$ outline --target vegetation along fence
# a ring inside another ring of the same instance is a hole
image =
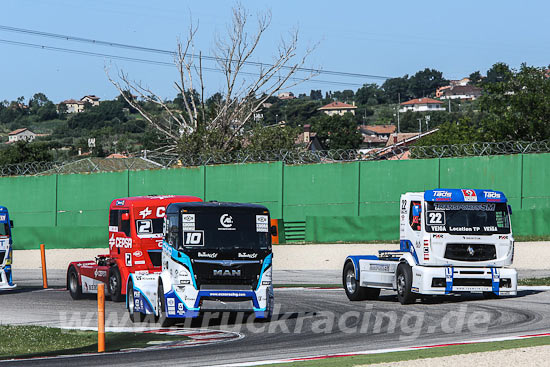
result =
[[[207,200],[249,202],[263,204],[269,208],[273,218],[282,219],[287,242],[307,240],[313,242],[398,240],[398,203],[400,194],[409,191],[420,191],[440,187],[489,188],[504,191],[514,209],[513,224],[516,235],[550,236],[550,167],[550,154],[519,154],[508,155],[454,158],[343,162],[335,163],[292,165],[281,162],[199,166],[191,168],[132,170],[83,174],[57,174],[38,176],[0,177],[0,205],[7,206],[15,223],[14,246],[17,250],[35,248],[44,241],[51,248],[107,247],[107,227],[108,207],[111,200],[118,197],[155,194],[182,194],[195,195]]]

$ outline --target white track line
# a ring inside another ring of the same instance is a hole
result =
[[[443,344],[428,345],[412,347],[392,348],[372,350],[349,353],[344,353],[321,355],[296,358],[269,360],[250,362],[246,362],[230,364],[216,365],[211,367],[219,367],[223,366],[230,367],[235,367],[258,366],[272,364],[278,364],[304,361],[321,360],[325,359],[363,355],[389,353],[393,352],[410,351],[424,349],[435,348],[458,345],[483,343],[504,341],[525,339],[546,336],[550,336],[550,332],[548,333],[502,337],[491,338],[489,339],[463,341]]]

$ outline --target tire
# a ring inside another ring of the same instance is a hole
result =
[[[169,327],[175,324],[175,320],[172,318],[168,318],[165,311],[166,307],[165,304],[164,291],[162,283],[159,283],[158,290],[157,302],[158,308],[158,321],[161,327]]]
[[[113,302],[123,302],[124,298],[121,291],[122,289],[122,285],[120,272],[117,266],[112,266],[109,271],[108,284],[110,297]]]
[[[403,305],[414,303],[416,299],[416,295],[411,291],[412,285],[412,270],[410,266],[406,263],[399,264],[396,272],[396,276],[397,296],[399,302]]]
[[[355,278],[355,269],[353,263],[347,262],[344,268],[343,275],[343,286],[347,296],[349,300],[353,301],[370,300],[374,300],[378,299],[381,290],[377,288],[361,287],[358,282]]]
[[[134,296],[133,287],[133,283],[131,279],[128,282],[127,288],[128,306],[129,317],[132,322],[143,322],[145,317],[144,313],[139,312],[135,312],[134,307],[135,309]]]
[[[69,291],[71,296],[74,300],[78,300],[83,298],[82,295],[82,289],[80,284],[79,283],[79,277],[78,273],[75,268],[71,266],[68,272],[67,279],[67,287]]]
[[[501,297],[493,292],[483,292],[483,297],[486,299],[497,299]]]

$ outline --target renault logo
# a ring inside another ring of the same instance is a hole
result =
[[[468,246],[467,251],[470,256],[474,256],[475,254],[475,250],[470,246]]]

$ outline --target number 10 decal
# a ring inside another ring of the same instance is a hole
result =
[[[204,244],[203,239],[204,241],[203,231],[185,231],[184,234],[184,242],[185,246],[204,246]]]

